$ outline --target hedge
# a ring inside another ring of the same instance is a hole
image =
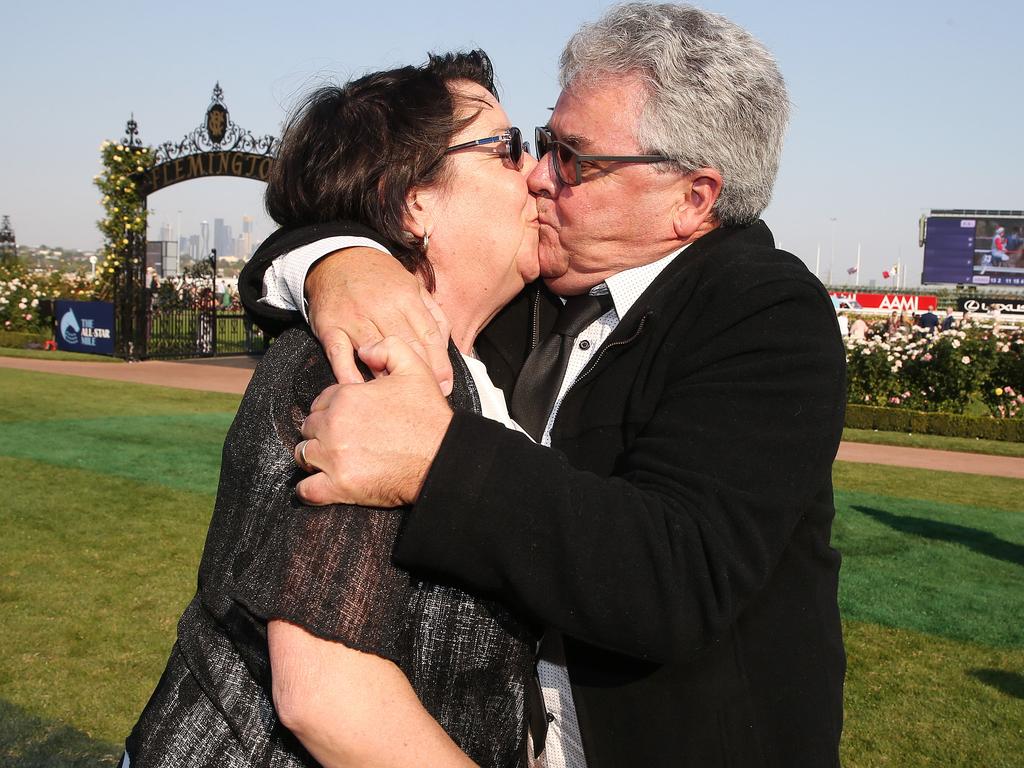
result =
[[[0,330],[0,347],[21,349],[26,348],[33,344],[41,346],[44,342],[53,338],[52,333],[13,331]]]
[[[941,435],[954,437],[977,438],[1015,442],[1024,442],[1024,419],[996,419],[989,417],[973,417],[956,414],[917,411],[852,404],[847,404],[845,423],[850,428],[911,433]]]

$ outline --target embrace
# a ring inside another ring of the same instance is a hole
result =
[[[829,546],[834,509],[830,474],[844,419],[845,360],[831,300],[799,259],[778,249],[760,215],[770,201],[788,118],[788,97],[775,61],[760,43],[727,19],[683,4],[618,5],[571,37],[560,58],[561,94],[547,124],[530,132],[536,157],[498,102],[489,60],[482,51],[431,56],[427,64],[379,72],[311,94],[287,124],[265,200],[279,226],[248,264],[239,290],[249,313],[277,337],[255,374],[226,440],[219,491],[194,598],[184,612],[165,673],[127,741],[122,766],[395,766],[797,768],[838,766],[845,662],[837,598],[840,555]]]

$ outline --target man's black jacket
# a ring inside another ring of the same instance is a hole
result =
[[[395,551],[397,563],[500,599],[564,634],[567,662],[589,766],[812,767],[837,766],[845,662],[837,602],[838,554],[828,546],[834,510],[830,472],[841,432],[845,398],[845,361],[831,302],[820,284],[795,257],[775,249],[765,224],[715,230],[692,244],[645,291],[564,398],[552,432],[552,451],[481,417],[456,414]],[[496,383],[508,393],[529,349],[534,311],[543,333],[554,321],[555,303],[545,290],[523,294],[492,322],[477,347]]]

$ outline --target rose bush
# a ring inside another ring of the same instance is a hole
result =
[[[1016,400],[1024,391],[1024,331],[1015,328],[1001,329],[968,324],[933,336],[913,329],[902,329],[894,335],[877,334],[865,340],[847,338],[848,394],[849,402],[854,403],[928,411],[963,413],[973,397],[980,397],[994,416],[1003,418],[1024,416],[1024,400]]]
[[[1016,330],[1012,332],[1002,332],[996,340],[994,360],[988,379],[981,391],[981,397],[989,409],[992,415],[998,418],[1024,418],[1024,331]]]
[[[93,296],[93,285],[84,275],[69,275],[58,272],[30,272],[22,263],[0,265],[0,328],[6,331],[37,333],[48,333],[51,329],[52,316],[42,313],[46,300],[61,299],[90,300]]]

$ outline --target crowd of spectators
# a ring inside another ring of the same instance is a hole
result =
[[[968,322],[969,313],[964,311],[958,319],[952,307],[948,307],[942,319],[930,309],[920,313],[892,311],[888,317],[870,322],[860,315],[849,316],[844,310],[837,313],[837,319],[841,334],[858,340],[863,340],[877,336],[892,337],[902,332],[915,332],[924,335],[935,335],[940,332],[959,328]]]

